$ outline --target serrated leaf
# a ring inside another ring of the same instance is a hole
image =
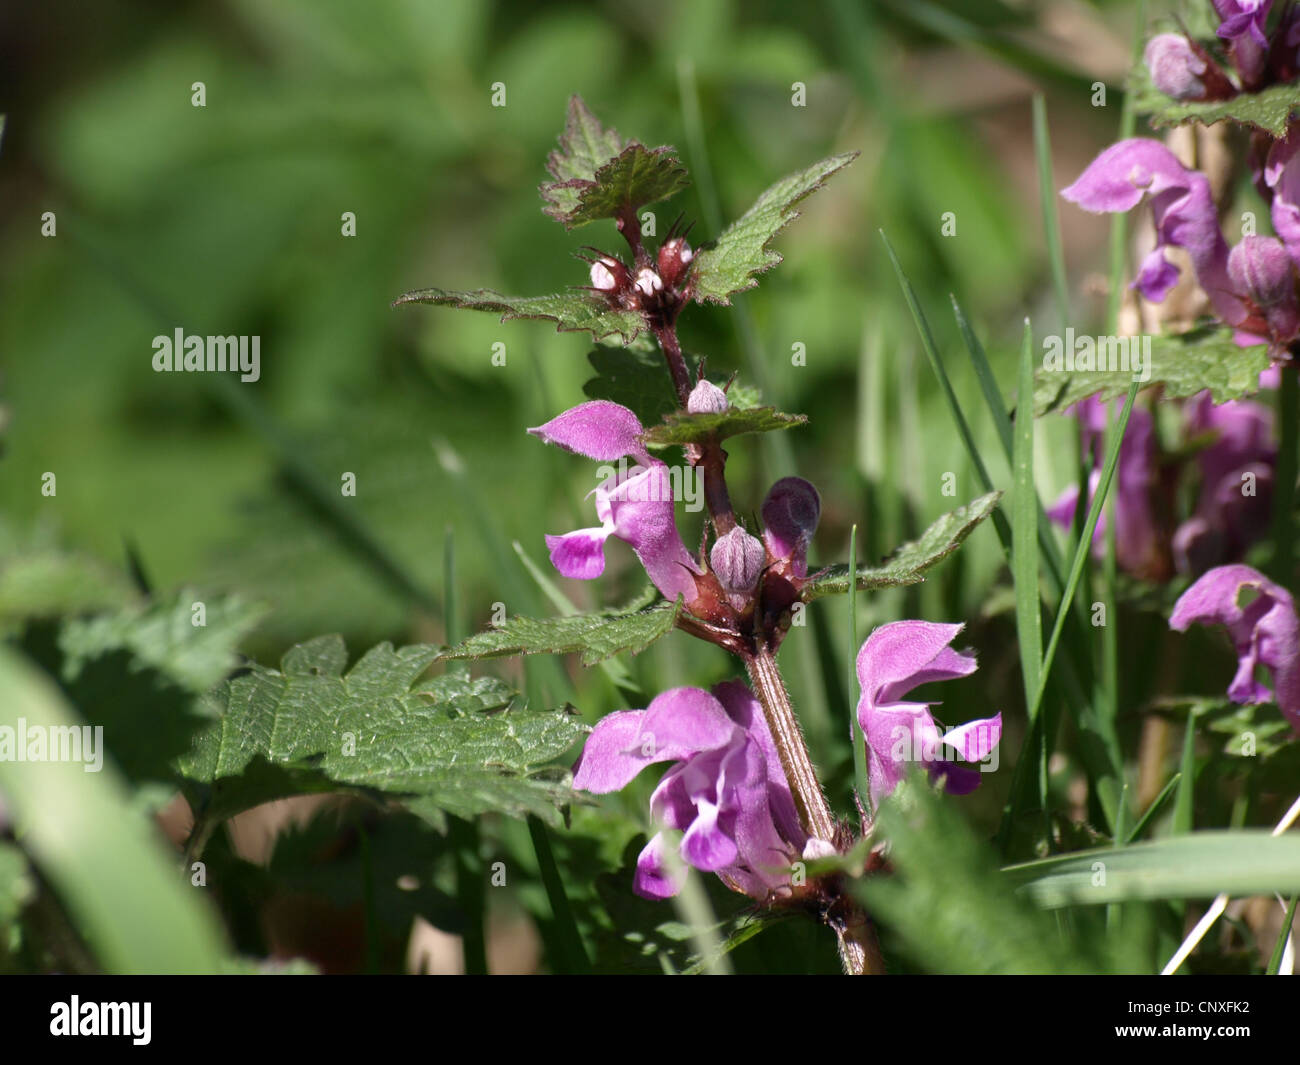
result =
[[[1130,89],[1135,95],[1135,108],[1137,113],[1146,115],[1154,128],[1165,128],[1195,121],[1208,126],[1220,121],[1229,120],[1267,132],[1278,139],[1285,136],[1291,114],[1300,104],[1300,83],[1276,85],[1257,93],[1242,93],[1228,100],[1204,102],[1174,100],[1155,87],[1145,62],[1136,66],[1130,79]]]
[[[571,97],[565,131],[560,138],[560,149],[549,156],[547,167],[555,181],[542,184],[540,191],[547,205],[543,210],[570,229],[603,218],[622,217],[642,206],[668,197],[690,185],[684,168],[668,146],[649,149],[634,140],[624,143],[615,130],[606,130],[589,110],[580,96]]]
[[[585,735],[585,727],[567,711],[537,711],[521,706],[514,691],[497,678],[472,679],[462,670],[418,680],[439,654],[437,646],[417,645],[395,649],[386,642],[371,649],[345,674],[346,649],[340,636],[324,636],[295,647],[285,655],[278,670],[255,664],[248,674],[223,683],[207,697],[215,720],[178,765],[188,779],[207,784],[242,775],[259,759],[274,766],[312,774],[337,785],[374,789],[406,798],[413,809],[429,806],[468,818],[491,810],[517,816],[535,814],[554,824],[559,821],[558,807],[574,799],[565,770],[546,767]],[[227,782],[226,808],[236,804],[237,782]],[[253,788],[257,801],[265,800],[265,788]]]
[[[731,408],[723,412],[694,414],[677,411],[665,416],[661,424],[649,427],[641,436],[648,446],[657,447],[703,442],[710,439],[723,440],[731,436],[787,429],[806,424],[807,416],[782,413],[771,407]]]
[[[613,655],[624,652],[638,653],[675,627],[680,602],[659,601],[650,607],[537,619],[517,616],[508,619],[499,626],[474,635],[442,653],[441,657],[449,659],[472,659],[541,653],[556,654],[580,653],[583,665],[592,666]]]
[[[1175,336],[1154,336],[1150,338],[1150,367],[1149,386],[1163,385],[1166,398],[1188,398],[1208,388],[1216,404],[1257,392],[1259,374],[1269,366],[1267,346],[1240,347],[1233,341],[1230,329],[1206,328]],[[1131,373],[1105,370],[1046,371],[1040,366],[1036,374],[1034,399],[1036,416],[1063,409],[1091,395],[1106,401],[1125,394],[1132,381]],[[1098,363],[1110,357],[1098,352]]]
[[[207,597],[183,589],[168,600],[90,618],[69,620],[62,626],[58,641],[63,657],[62,677],[66,682],[75,682],[92,661],[118,651],[127,651],[135,659],[136,668],[147,667],[158,671],[179,686],[201,694],[225,677],[239,663],[235,652],[242,640],[266,613],[265,607],[233,597]],[[195,605],[202,603],[202,624],[196,624]]]
[[[778,265],[783,257],[770,247],[773,238],[799,214],[794,207],[808,195],[822,187],[825,179],[853,161],[859,153],[853,152],[833,156],[782,179],[762,193],[748,211],[724,230],[717,240],[698,250],[692,265],[692,296],[697,300],[729,305],[731,295],[757,286],[755,275]]]
[[[0,624],[20,622],[33,618],[46,618],[123,606],[136,600],[137,594],[125,575],[88,557],[50,546],[7,544],[0,566]]]
[[[918,539],[898,548],[888,560],[878,566],[857,568],[856,587],[861,590],[921,583],[924,579],[924,573],[952,553],[977,526],[992,514],[1002,495],[1002,491],[995,491],[984,495],[938,519]],[[826,595],[847,593],[849,585],[848,565],[839,564],[813,576],[803,588],[802,599],[809,602]]]
[[[637,311],[613,309],[602,299],[581,291],[529,297],[507,296],[489,289],[470,291],[456,291],[428,288],[405,293],[394,301],[394,306],[418,303],[445,305],[471,310],[500,313],[502,322],[514,319],[535,319],[550,320],[557,323],[557,332],[589,332],[597,341],[616,336],[622,344],[631,343],[646,327],[641,314]]]

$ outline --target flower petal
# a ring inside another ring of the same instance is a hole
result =
[[[587,580],[599,577],[605,568],[604,543],[612,530],[608,528],[587,528],[560,536],[547,535],[545,538],[552,564],[565,578]]]
[[[547,442],[599,461],[612,461],[625,457],[633,457],[639,462],[650,463],[650,457],[640,437],[644,430],[636,415],[628,408],[608,400],[594,400],[571,408],[545,424],[527,431]]]
[[[599,721],[587,739],[574,774],[573,788],[597,794],[605,794],[621,790],[646,766],[667,757],[655,754],[653,748],[641,745],[642,724],[645,714],[642,709],[609,714]]]

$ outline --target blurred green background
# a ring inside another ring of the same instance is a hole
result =
[[[804,218],[779,239],[787,262],[732,311],[694,308],[682,324],[687,348],[763,387],[772,403],[810,414],[811,426],[766,452],[751,440],[732,447],[738,506],[755,508],[770,477],[794,468],[820,485],[828,507],[816,557],[837,559],[856,520],[873,555],[954,504],[938,494],[941,472],[955,471],[961,503],[979,492],[923,363],[875,229],[886,226],[946,342],[954,336],[945,293],[958,293],[998,359],[1019,315],[1047,308],[1040,218],[1032,170],[1029,92],[1047,88],[1061,176],[1068,179],[1115,129],[1119,106],[1091,107],[1086,84],[1123,73],[1132,14],[1077,5],[676,3],[599,5],[239,0],[222,4],[56,3],[4,13],[3,99],[10,116],[0,163],[3,395],[8,417],[0,498],[11,538],[49,537],[115,562],[132,543],[152,584],[241,590],[274,608],[259,633],[267,648],[335,629],[362,643],[406,632],[428,611],[375,569],[312,499],[311,481],[380,543],[432,605],[441,600],[441,545],[448,526],[460,533],[459,578],[467,623],[482,624],[496,601],[523,610],[533,594],[508,545],[513,539],[544,560],[541,534],[584,524],[592,473],[581,460],[548,452],[522,433],[580,399],[589,343],[541,324],[426,308],[389,308],[400,291],[425,285],[538,293],[584,282],[584,267],[568,254],[580,244],[616,245],[612,225],[566,232],[541,214],[536,188],[572,92],[628,137],[677,145],[697,184],[659,210],[662,228],[681,210],[705,240],[774,179],[835,150],[861,149],[864,157],[807,205]],[[179,327],[198,334],[260,334],[263,378],[253,385],[151,371],[151,339]],[[973,614],[997,559],[991,535],[971,557],[958,605]],[[1071,212],[1066,250],[1093,265],[1105,226]],[[568,592],[579,599],[618,599],[618,577]],[[443,442],[460,456],[462,483],[439,460]],[[356,473],[357,497],[340,497],[341,473]],[[44,471],[57,473],[58,497],[40,495]],[[41,236],[42,212],[55,211],[58,236]],[[356,212],[356,237],[341,236],[341,212]],[[489,106],[495,81],[507,84],[507,107]],[[956,213],[956,236],[939,235],[944,211]],[[793,82],[807,85],[807,106],[791,106]],[[206,107],[190,105],[195,81],[206,85]],[[791,366],[793,344],[806,345],[806,367]],[[491,364],[496,341],[506,344],[506,366]]]

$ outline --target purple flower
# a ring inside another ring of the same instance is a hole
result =
[[[1249,235],[1231,250],[1228,262],[1228,274],[1236,293],[1248,301],[1252,316],[1238,324],[1248,343],[1270,341],[1278,348],[1284,347],[1300,330],[1300,304],[1297,300],[1292,260],[1283,242],[1275,238]]]
[[[630,544],[654,584],[666,598],[674,599],[680,594],[688,604],[695,599],[697,592],[693,574],[699,571],[676,530],[672,487],[666,465],[650,456],[640,438],[644,430],[633,412],[611,401],[597,400],[574,407],[542,426],[527,430],[545,441],[590,458],[607,462],[630,457],[645,465],[622,469],[594,490],[596,510],[601,525],[558,536],[545,537],[552,563],[561,574],[572,579],[593,579],[604,573],[604,542],[612,535]]]
[[[868,746],[871,800],[875,805],[892,792],[914,762],[924,765],[933,779],[944,779],[947,792],[965,795],[979,785],[979,771],[949,762],[941,748],[946,745],[971,763],[986,759],[1000,741],[1001,716],[973,721],[942,734],[930,712],[931,703],[903,701],[907,694],[922,684],[968,676],[977,668],[975,657],[954,651],[949,645],[964,626],[916,621],[902,621],[879,626],[863,644],[856,663],[861,692],[857,712]]]
[[[602,719],[589,736],[575,772],[574,787],[601,795],[622,789],[649,764],[666,761],[676,762],[662,777],[651,798],[651,814],[659,825],[684,832],[678,850],[683,861],[700,870],[717,873],[731,888],[761,900],[789,886],[789,866],[802,854],[808,839],[799,822],[794,804],[759,703],[742,683],[726,681],[709,692],[684,686],[658,695],[646,709],[614,713]],[[644,897],[656,899],[672,896],[681,888],[665,858],[668,841],[661,830],[651,839],[638,858],[634,890]]]
[[[817,490],[810,482],[798,477],[785,477],[773,484],[762,505],[761,514],[764,526],[763,539],[769,553],[778,567],[792,576],[802,578],[807,575],[807,551],[819,522],[821,503]]]
[[[1228,630],[1238,657],[1238,669],[1226,693],[1234,703],[1249,704],[1268,701],[1271,692],[1255,678],[1256,668],[1263,665],[1272,675],[1275,700],[1296,733],[1300,736],[1300,628],[1291,594],[1249,566],[1238,564],[1211,569],[1191,585],[1177,602],[1168,622],[1173,629],[1184,632],[1192,624],[1223,624]],[[1254,594],[1242,604],[1243,589]]]
[[[1152,500],[1157,483],[1154,424],[1150,411],[1135,406],[1131,412],[1116,468],[1114,498],[1117,561],[1125,571],[1141,577],[1164,578],[1167,567]],[[1103,462],[1101,443],[1106,424],[1106,404],[1094,397],[1089,397],[1070,408],[1079,419],[1084,453],[1093,450],[1095,466],[1090,475],[1088,503],[1090,507],[1100,480],[1100,468]],[[1070,485],[1046,511],[1050,520],[1067,530],[1073,523],[1078,502],[1078,485]],[[1107,531],[1107,517],[1104,511],[1094,529],[1092,548],[1095,555],[1104,553]],[[1121,406],[1117,401],[1113,409],[1118,410]]]
[[[1216,438],[1197,455],[1201,479],[1200,495],[1195,513],[1178,527],[1173,539],[1175,563],[1181,572],[1201,573],[1217,565],[1240,558],[1265,530],[1272,505],[1272,489],[1277,450],[1272,436],[1272,412],[1261,404],[1243,399],[1215,405],[1208,391],[1197,394],[1187,406],[1187,433],[1192,437],[1212,432]]]
[[[1235,65],[1247,88],[1257,85],[1264,71],[1268,52],[1268,41],[1264,31],[1272,0],[1213,0],[1214,7],[1221,20],[1217,35],[1227,43]]]
[[[1189,40],[1181,34],[1163,33],[1155,36],[1145,45],[1144,60],[1154,84],[1160,91],[1177,100],[1203,99],[1206,94],[1206,86],[1202,78],[1209,68],[1206,59],[1198,53]]]
[[[1146,298],[1159,303],[1178,280],[1178,269],[1165,259],[1165,247],[1181,247],[1189,253],[1198,280],[1222,320],[1236,326],[1245,316],[1245,310],[1228,277],[1228,248],[1220,229],[1208,179],[1200,173],[1186,169],[1162,143],[1150,139],[1137,138],[1124,140],[1103,151],[1073,184],[1061,192],[1063,197],[1094,213],[1131,211],[1146,195],[1150,195],[1157,233],[1157,246],[1143,262],[1134,284]]]

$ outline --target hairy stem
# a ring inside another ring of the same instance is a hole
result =
[[[809,835],[833,843],[837,835],[835,822],[827,803],[774,656],[768,647],[760,645],[756,651],[743,655],[752,686],[761,704],[803,827]],[[840,957],[846,973],[852,975],[884,974],[885,968],[874,928],[866,914],[846,895],[836,901],[831,922],[838,937]]]
[[[675,324],[657,324],[652,329],[669,366],[680,407],[684,410],[687,406],[692,388],[688,369],[676,333]]]
[[[766,645],[760,645],[755,652],[744,656],[746,668],[755,692],[763,708],[766,720],[788,781],[801,823],[810,836],[830,842],[835,840],[835,824],[810,757],[787,690],[773,654]]]

